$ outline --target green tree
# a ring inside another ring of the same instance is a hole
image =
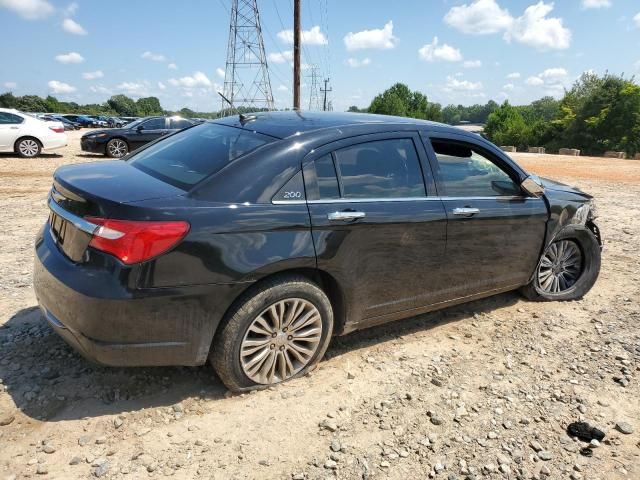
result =
[[[402,116],[423,119],[437,119],[440,115],[440,106],[436,104],[429,104],[427,96],[417,91],[411,91],[407,85],[401,83],[397,83],[374,98],[369,106],[368,113]]]
[[[107,102],[108,106],[115,111],[118,115],[123,116],[139,116],[137,104],[130,98],[124,95],[120,94],[111,97]]]
[[[40,97],[36,95],[26,95],[21,97],[17,97],[16,105],[15,108],[27,112],[40,112],[44,113],[49,111],[47,105],[46,101]]]
[[[0,96],[0,107],[3,108],[15,108],[17,103],[17,99],[11,92],[7,92],[1,95]]]
[[[144,98],[139,98],[136,103],[138,115],[143,116],[162,115],[163,111],[158,98],[156,97],[146,97]]]
[[[505,101],[502,105],[489,115],[487,123],[484,130],[489,139],[498,145],[513,145],[518,147],[519,149],[527,147],[529,144],[531,132],[529,127],[519,110]]]

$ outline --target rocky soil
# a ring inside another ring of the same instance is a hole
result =
[[[320,368],[308,376],[265,391],[230,397],[208,367],[123,369],[98,367],[82,359],[51,331],[40,315],[31,286],[32,242],[46,215],[45,201],[54,168],[61,164],[102,158],[79,154],[76,137],[62,154],[29,161],[0,155],[0,393],[0,478],[137,478],[414,479],[640,479],[640,216],[640,162],[530,155],[516,156],[529,170],[581,186],[598,197],[599,223],[606,241],[600,280],[582,301],[567,303],[531,303],[511,293],[334,339]],[[584,419],[605,432],[604,440],[587,443],[568,436],[567,424]]]

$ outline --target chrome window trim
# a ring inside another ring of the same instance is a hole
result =
[[[282,204],[326,204],[349,203],[362,203],[385,202],[398,202],[421,201],[441,201],[464,200],[505,200],[509,201],[516,200],[539,200],[538,198],[523,196],[494,196],[462,197],[438,196],[431,196],[427,197],[400,197],[378,198],[350,198],[332,199],[306,200],[290,200],[292,201],[282,200],[272,201],[272,203],[277,205]]]
[[[92,235],[99,226],[88,221],[83,218],[73,214],[69,212],[61,207],[55,202],[51,196],[50,196],[48,200],[48,207],[57,215],[69,222],[72,223],[75,227],[84,232]]]

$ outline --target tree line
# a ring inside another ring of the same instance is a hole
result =
[[[452,105],[444,107],[437,103],[429,102],[427,96],[419,92],[410,90],[406,85],[398,83],[375,97],[368,108],[349,107],[349,111],[396,115],[436,121],[455,125],[465,122],[485,124],[484,135],[498,145],[512,145],[524,150],[530,146],[543,147],[552,152],[564,147],[580,149],[585,155],[601,155],[607,150],[624,151],[630,156],[640,152],[640,87],[633,78],[629,79],[607,73],[601,76],[593,73],[584,73],[560,99],[547,96],[526,105],[515,106],[506,101],[499,106],[493,99],[484,105],[458,106]]]

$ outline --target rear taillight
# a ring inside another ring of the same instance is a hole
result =
[[[126,264],[133,264],[145,261],[164,253],[179,243],[187,233],[190,227],[189,223],[182,221],[135,221],[108,219],[93,217],[89,217],[85,219],[99,226],[95,231],[89,245],[96,249],[113,255]]]
[[[63,133],[64,131],[64,127],[50,126],[49,129],[57,133]]]

